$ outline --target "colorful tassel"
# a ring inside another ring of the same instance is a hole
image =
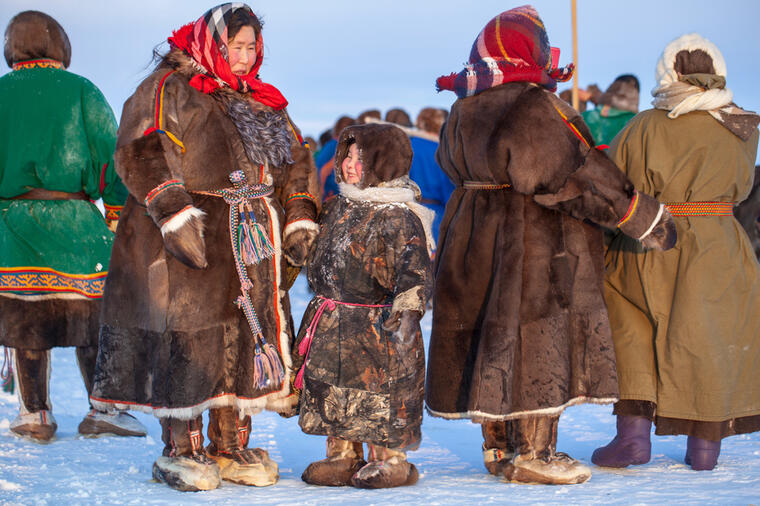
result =
[[[2,379],[2,391],[13,394],[15,390],[15,383],[13,367],[13,351],[6,347],[4,347],[4,360],[2,368],[0,371],[0,379]]]
[[[264,227],[257,223],[252,211],[248,210],[240,213],[240,218],[237,235],[238,243],[238,250],[240,251],[241,259],[245,265],[253,265],[261,261],[274,255],[274,249],[270,240],[266,234]]]
[[[273,377],[278,385],[281,384],[284,379],[285,375],[285,370],[279,355],[276,349],[273,345],[264,342],[263,348],[264,354],[268,357],[271,364],[274,376]]]

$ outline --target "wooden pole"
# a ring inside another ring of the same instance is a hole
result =
[[[579,111],[579,101],[578,78],[579,67],[578,58],[578,47],[577,24],[577,0],[571,0],[572,20],[572,34],[573,56],[573,61],[575,65],[575,70],[573,78],[572,95],[572,107]]]

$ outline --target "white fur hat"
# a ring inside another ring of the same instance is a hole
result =
[[[712,59],[716,75],[726,77],[726,65],[722,54],[716,46],[711,42],[697,33],[693,33],[680,36],[668,44],[665,48],[656,66],[655,77],[658,87],[677,81],[678,77],[674,69],[675,65],[676,55],[683,50],[691,51],[699,49],[707,53]]]

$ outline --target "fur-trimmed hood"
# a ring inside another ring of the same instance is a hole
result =
[[[21,12],[12,18],[5,31],[4,55],[8,65],[12,66],[17,62],[35,59],[51,59],[61,62],[65,68],[69,66],[71,57],[71,47],[67,34],[61,25],[52,17],[42,12],[30,10]]]
[[[410,141],[404,131],[394,125],[370,123],[363,125],[355,125],[344,129],[341,133],[336,150],[335,161],[335,178],[337,183],[343,183],[341,166],[348,153],[351,144],[356,143],[363,166],[362,180],[356,186],[362,189],[373,186],[377,186],[382,182],[387,182],[408,175],[411,164],[413,154]]]

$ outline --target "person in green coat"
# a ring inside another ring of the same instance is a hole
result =
[[[621,467],[648,462],[651,455],[650,430],[654,421],[657,435],[688,435],[685,462],[695,470],[711,470],[716,466],[723,437],[760,431],[760,376],[756,373],[760,357],[760,269],[748,237],[732,213],[735,204],[744,200],[752,189],[758,143],[758,115],[737,107],[726,84],[726,66],[719,49],[696,33],[677,38],[666,47],[656,69],[657,86],[653,91],[655,108],[638,114],[612,142],[611,157],[640,191],[660,200],[674,217],[678,236],[676,247],[666,252],[646,250],[621,234],[613,238],[606,255],[605,299],[608,306],[616,355],[620,400],[615,406],[618,433],[611,443],[595,451],[591,460],[600,466]]]
[[[603,94],[594,86],[596,92],[591,91],[589,101],[594,102],[596,106],[594,109],[584,111],[582,115],[597,145],[609,145],[614,138],[637,113],[639,100],[640,87],[638,79],[633,74],[625,74],[617,77]]]
[[[117,126],[112,111],[100,91],[87,79],[66,71],[72,53],[65,30],[51,17],[38,11],[24,11],[15,16],[6,28],[4,54],[11,71],[0,78],[0,275],[0,345],[6,346],[5,385],[8,390],[18,383],[20,414],[10,425],[11,432],[40,441],[52,440],[57,427],[49,398],[50,348],[73,346],[88,395],[91,389],[97,354],[100,302],[109,264],[114,229],[127,193],[115,171],[112,162]],[[91,410],[78,427],[81,434],[115,433],[122,435],[145,435],[144,426],[124,412],[107,413]],[[106,220],[93,202],[103,198]]]

